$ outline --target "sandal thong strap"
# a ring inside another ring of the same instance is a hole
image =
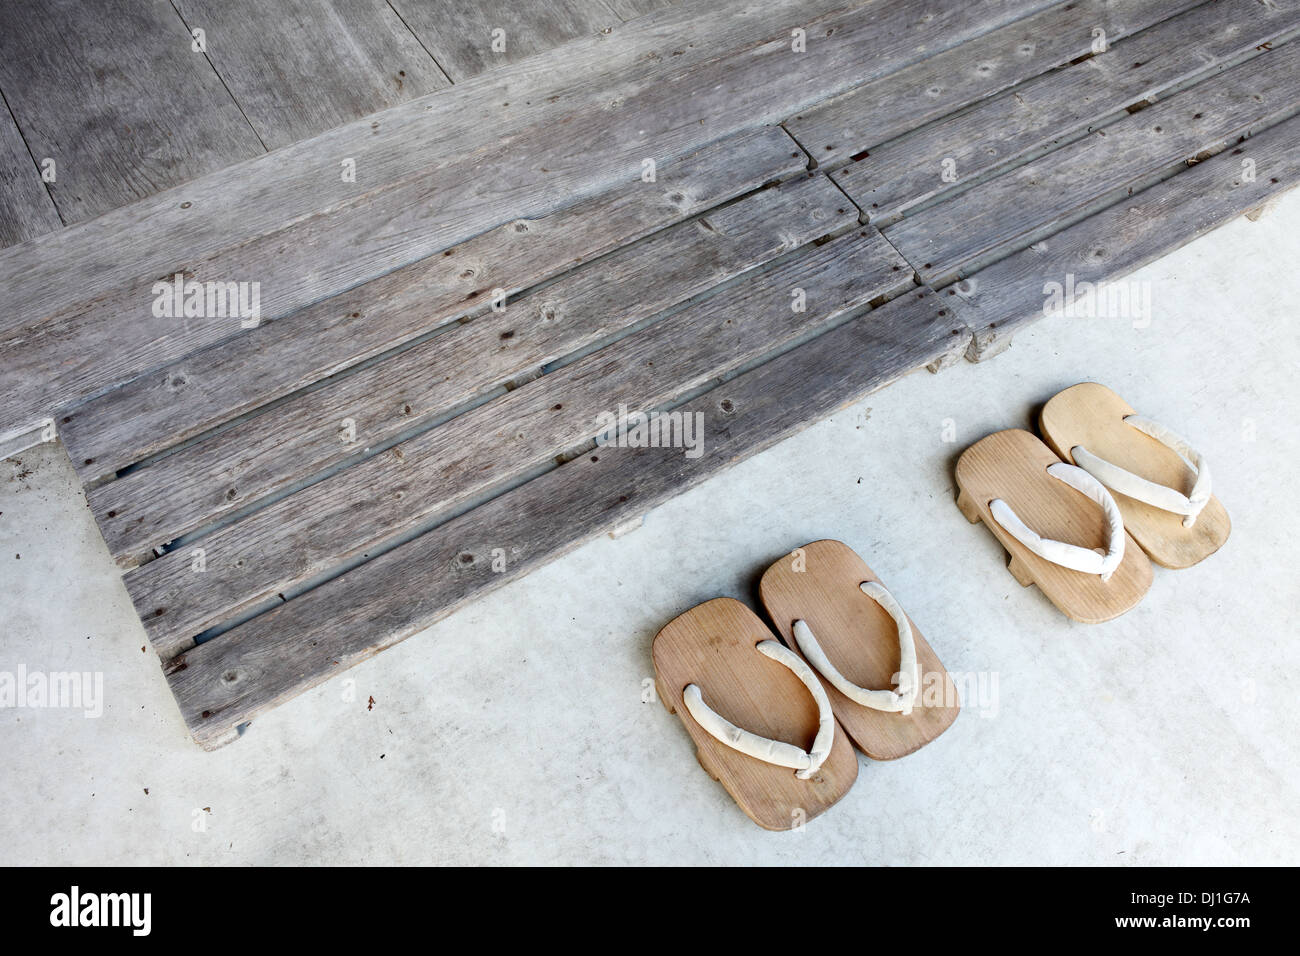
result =
[[[829,755],[833,741],[835,720],[829,699],[820,682],[806,662],[776,640],[766,640],[755,645],[758,652],[790,669],[811,693],[818,706],[819,726],[811,751],[806,751],[791,744],[766,738],[732,724],[706,704],[700,689],[695,683],[687,685],[683,693],[684,704],[693,719],[710,735],[728,747],[768,763],[796,770],[796,777],[806,780],[816,773]]]
[[[872,690],[863,688],[851,682],[832,664],[805,620],[796,620],[793,626],[794,637],[800,649],[815,669],[824,676],[834,687],[851,700],[870,709],[907,715],[911,713],[919,683],[917,672],[918,668],[914,638],[908,618],[900,605],[887,589],[877,582],[863,582],[859,587],[889,614],[896,624],[900,650],[900,668],[897,678],[897,689]]]
[[[1183,526],[1190,529],[1211,497],[1211,478],[1209,469],[1204,457],[1179,435],[1160,423],[1135,415],[1129,415],[1123,419],[1127,424],[1152,438],[1179,454],[1195,470],[1196,478],[1190,493],[1186,495],[1177,490],[1145,479],[1091,453],[1081,444],[1070,449],[1075,462],[1112,490],[1165,511],[1183,516]]]
[[[989,502],[990,513],[999,526],[1033,553],[1055,564],[1084,573],[1100,575],[1102,582],[1108,581],[1123,559],[1125,544],[1125,534],[1121,513],[1111,494],[1100,481],[1083,468],[1061,462],[1047,466],[1047,474],[1089,497],[1102,508],[1108,527],[1108,542],[1104,553],[1053,539],[1042,537],[1027,526],[1003,499],[994,499]]]

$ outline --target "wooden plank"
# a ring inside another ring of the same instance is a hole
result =
[[[625,21],[640,17],[668,7],[679,0],[605,0],[606,5],[621,19]]]
[[[106,0],[93,6],[73,0],[10,0],[0,6],[0,88],[34,156],[55,159],[58,179],[48,186],[64,222],[86,219],[265,151],[203,54],[191,51],[191,38],[168,0]]]
[[[660,167],[655,183],[632,182],[539,219],[517,219],[455,247],[280,320],[254,329],[229,342],[194,353],[183,344],[187,326],[172,319],[153,319],[159,340],[182,339],[171,351],[188,357],[141,377],[60,418],[61,427],[82,477],[105,475],[279,397],[446,324],[488,311],[493,288],[504,288],[511,296],[572,266],[804,168],[805,156],[779,128],[766,128],[715,144]],[[99,356],[84,356],[87,369],[103,362]]]
[[[392,186],[282,230],[245,243],[212,260],[177,262],[200,282],[264,281],[263,319],[274,318],[464,240],[506,218],[539,213],[620,182],[639,179],[646,160],[674,156],[726,134],[782,119],[792,110],[916,59],[922,41],[956,43],[993,27],[1026,5],[1027,0],[999,0],[974,7],[955,3],[933,18],[916,20],[906,5],[881,5],[878,16],[867,18],[853,11],[820,20],[814,55],[792,54],[788,35],[739,55],[728,55],[630,94],[613,108],[570,115],[559,134],[551,122],[498,142],[415,179]],[[147,311],[156,272],[86,306],[11,336],[0,348],[11,373],[0,386],[0,403],[29,417],[34,409],[71,405],[222,338],[226,327],[216,322],[191,327],[187,335],[160,344]],[[110,335],[116,352],[113,363],[64,365],[69,355],[103,354]]]
[[[648,327],[534,381],[194,541],[205,553],[206,571],[194,573],[189,544],[127,574],[124,579],[151,638],[167,658],[200,631],[380,546],[481,496],[504,487],[598,435],[601,414],[655,409],[870,304],[913,285],[899,257],[877,232],[864,229],[787,258],[759,276],[747,278]],[[805,289],[806,311],[792,311],[792,289]]]
[[[619,19],[608,6],[598,0],[529,0],[526,4],[513,0],[390,0],[393,6],[411,30],[455,82],[556,47],[577,37],[610,31]]]
[[[816,161],[833,168],[873,147],[974,102],[1093,52],[1094,30],[1102,30],[1110,43],[1194,6],[1203,0],[1077,0],[1048,8],[910,66],[898,73],[873,81],[786,122],[785,127]]]
[[[385,0],[279,0],[271,5],[257,0],[177,0],[175,7],[189,28],[202,28],[205,32],[208,57],[264,144],[272,150],[450,85],[448,79]]]
[[[1121,120],[1063,148],[909,216],[884,231],[926,282],[938,287],[998,255],[1023,248],[1146,185],[1181,162],[1222,147],[1293,114],[1300,106],[1300,44],[1291,42]]]
[[[870,221],[883,227],[897,220],[908,210],[949,190],[975,182],[999,167],[1049,149],[1076,133],[1091,131],[1100,122],[1195,77],[1220,72],[1237,58],[1289,39],[1300,26],[1300,5],[1264,4],[1256,0],[1219,0],[1196,8],[1157,25],[1078,64],[1020,84],[1014,90],[983,101],[951,117],[872,148],[869,156],[836,172],[835,179],[857,199]],[[952,174],[945,179],[945,161],[951,164]]]
[[[0,100],[0,247],[9,246],[60,228],[63,224],[43,182],[37,163],[31,155],[6,105]]]
[[[236,726],[447,616],[452,611],[693,486],[914,369],[963,349],[969,333],[929,290],[917,290],[853,320],[683,405],[681,412],[701,415],[707,451],[696,459],[685,458],[680,448],[606,448],[600,454],[584,455],[170,661],[166,668],[173,692],[195,740],[209,749],[232,740]],[[494,548],[506,554],[506,571],[493,572]]]
[[[318,389],[311,390],[91,491],[92,505],[112,551],[124,563],[201,526],[390,441],[514,381],[539,373],[544,365],[602,341],[795,248],[856,225],[856,210],[824,177],[817,176],[769,190],[621,249],[495,311]],[[190,399],[226,379],[225,369],[203,369],[185,392]],[[99,417],[104,423],[150,421],[113,402]],[[71,455],[84,454],[76,414],[62,435]],[[106,435],[96,421],[88,430],[101,450]],[[346,443],[338,435],[343,421],[351,422]],[[241,381],[239,360],[229,370]]]
[[[1084,220],[1042,242],[982,269],[948,291],[944,301],[952,303],[975,332],[967,357],[975,361],[995,356],[1009,345],[1014,332],[1044,316],[1050,282],[1083,290],[1083,282],[1099,283],[1116,280],[1278,195],[1300,182],[1300,119],[1292,118]],[[1242,175],[1250,168],[1253,180]]]
[[[791,17],[822,15],[844,4],[846,0],[721,0],[695,11],[677,7],[642,19],[608,37],[591,38],[566,44],[562,71],[547,56],[531,59],[390,109],[277,151],[276,156],[249,160],[46,238],[0,251],[0,284],[9,294],[0,329],[18,329],[116,289],[133,279],[173,273],[177,266],[285,226],[379,188],[431,170],[482,146],[486,132],[504,138],[539,123],[560,121],[566,115],[599,102],[611,102],[669,68],[689,70],[727,50],[736,51],[784,35]],[[357,183],[344,183],[339,168],[344,157],[356,160]],[[695,29],[712,39],[709,44],[690,43],[688,34]],[[79,283],[59,281],[75,267]]]

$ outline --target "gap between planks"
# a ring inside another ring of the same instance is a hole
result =
[[[455,323],[430,339],[322,387],[292,397],[273,408],[92,490],[89,498],[115,556],[124,562],[334,468],[385,451],[397,440],[407,440],[448,419],[460,406],[466,410],[560,369],[635,332],[667,311],[687,306],[697,297],[714,295],[729,282],[801,246],[841,233],[857,224],[851,205],[823,176],[792,181],[666,229],[584,265],[468,323]]]
[[[494,287],[505,290],[508,302],[525,290],[628,243],[805,169],[806,157],[780,129],[760,127],[661,164],[654,184],[637,179],[537,218],[515,220],[309,308],[247,331],[236,338],[181,358],[60,416],[60,427],[78,455],[77,468],[84,480],[110,474],[321,380],[462,321],[489,313]]]
[[[1047,281],[1063,286],[1071,276],[1076,284],[1113,282],[1228,221],[1259,207],[1300,183],[1300,120],[1299,116],[1286,121],[1062,231],[1042,243],[1019,252],[981,270],[948,290],[949,300],[974,332],[967,358],[974,361],[990,358],[1005,350],[1017,330],[1047,315]],[[1253,180],[1244,176],[1246,160],[1252,164]]]
[[[739,279],[724,293],[707,298],[556,371],[193,542],[205,551],[205,573],[194,574],[188,545],[126,574],[128,589],[163,657],[175,652],[178,643],[255,603],[267,600],[358,555],[369,555],[405,530],[436,522],[442,514],[597,436],[599,416],[625,406],[632,411],[659,408],[747,362],[758,360],[802,335],[815,333],[880,299],[913,287],[911,273],[879,234],[864,226],[862,236],[855,232],[821,245],[809,245],[753,276]],[[791,289],[806,289],[807,311],[791,312]],[[842,219],[841,228],[853,227],[852,216]]]
[[[949,2],[934,17],[915,19],[901,0],[877,3],[870,18],[852,10],[803,21],[816,39],[816,56],[792,54],[787,35],[662,76],[650,87],[627,90],[615,109],[577,111],[566,116],[565,136],[557,138],[554,122],[539,121],[473,155],[422,152],[420,171],[356,198],[345,189],[343,201],[311,217],[327,196],[339,197],[336,170],[317,155],[307,171],[295,170],[291,185],[307,195],[293,201],[277,193],[275,230],[205,259],[268,215],[264,209],[244,210],[236,223],[229,222],[242,201],[223,195],[182,229],[187,261],[177,262],[174,244],[159,250],[177,211],[144,202],[131,215],[153,208],[147,242],[129,231],[112,236],[119,255],[150,269],[145,283],[185,266],[200,281],[232,281],[260,274],[258,263],[274,262],[279,279],[269,284],[262,303],[264,319],[280,316],[374,277],[377,271],[439,251],[511,216],[534,214],[638,174],[645,155],[673,155],[730,132],[786,118],[792,111],[918,59],[918,47],[955,45],[1043,5],[1029,0],[1000,0],[976,8]],[[58,260],[96,234],[89,227],[74,234],[65,229],[43,256],[23,258],[26,246],[0,252],[0,275],[13,273],[17,292],[10,325],[36,322],[7,343],[11,375],[0,399],[20,413],[29,408],[69,407],[227,335],[203,327],[175,342],[160,338],[150,315],[138,315],[144,296],[138,279],[105,290],[104,279],[114,275],[115,263],[81,262],[86,280],[76,301],[99,293],[82,314],[71,301],[60,311],[58,284],[41,286],[39,307],[24,294]],[[139,321],[112,324],[127,360],[65,364],[70,354],[97,354],[109,320],[135,314]],[[427,228],[425,203],[435,188],[444,199],[436,229]],[[266,193],[273,183],[255,180],[235,194]],[[465,84],[436,95],[445,110]],[[294,201],[310,203],[301,222],[286,207]],[[93,247],[81,250],[89,261],[105,253]],[[516,161],[523,149],[538,168]]]
[[[228,741],[237,725],[432,623],[464,604],[640,513],[898,377],[965,348],[969,332],[929,289],[908,293],[729,381],[681,407],[702,414],[712,450],[697,460],[683,458],[680,449],[608,449],[570,462],[293,600],[173,659],[167,666],[169,680],[194,738],[208,748]],[[504,547],[509,557],[506,573],[492,572],[492,549]]]
[[[1263,54],[1127,117],[1063,148],[886,227],[885,235],[915,268],[924,281],[941,288],[974,269],[1027,246],[1185,168],[1187,162],[1217,152],[1300,111],[1300,44],[1290,43]],[[955,220],[963,224],[961,231],[950,228]]]
[[[1076,64],[1048,73],[872,148],[869,156],[838,170],[833,177],[863,205],[870,221],[881,228],[1062,147],[1139,109],[1294,38],[1300,27],[1300,8],[1263,5],[1256,0],[1220,0],[1164,21]]]

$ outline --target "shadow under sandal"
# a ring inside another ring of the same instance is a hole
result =
[[[1183,439],[1162,424],[1138,415],[1120,396],[1099,383],[1081,383],[1059,393],[1048,402],[1040,414],[1040,428],[1049,444],[1062,459],[1084,468],[1111,491],[1122,513],[1126,529],[1155,563],[1177,570],[1196,564],[1218,550],[1230,535],[1230,520],[1222,504],[1211,493],[1211,475],[1203,457]]]
[[[781,645],[762,621],[740,601],[720,597],[700,605],[674,619],[659,632],[652,646],[658,696],[670,713],[678,714],[695,744],[700,765],[721,784],[750,818],[768,830],[790,830],[822,813],[845,795],[858,775],[857,757],[837,722],[821,684],[800,657]]]
[[[1061,461],[1040,439],[1025,430],[1011,429],[988,435],[965,450],[957,462],[958,507],[971,523],[983,521],[1010,554],[1009,571],[1023,587],[1034,583],[1060,611],[1080,623],[1097,623],[1115,618],[1135,606],[1148,591],[1152,578],[1151,562],[1125,531],[1119,507],[1103,485],[1081,468]]]
[[[927,641],[873,571],[851,548],[836,540],[820,540],[798,549],[767,568],[760,582],[760,598],[786,644],[800,654],[819,675],[841,726],[861,751],[874,760],[892,760],[914,752],[944,733],[961,710],[956,687]]]

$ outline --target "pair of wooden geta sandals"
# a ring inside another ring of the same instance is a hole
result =
[[[867,564],[848,545],[825,539],[796,550],[769,567],[760,581],[760,597],[781,639],[749,607],[729,597],[710,600],[673,619],[654,639],[653,654],[658,695],[671,714],[677,712],[696,746],[699,763],[758,825],[771,830],[791,830],[829,808],[849,790],[859,771],[852,743],[873,759],[890,760],[914,752],[944,733],[960,710],[956,688],[929,644]]]
[[[653,650],[657,692],[668,710],[679,715],[695,745],[701,766],[725,787],[745,813],[766,829],[789,830],[825,811],[847,793],[859,771],[850,741],[871,758],[888,761],[913,752],[943,734],[960,711],[956,689],[931,647],[865,562],[840,541],[818,541],[781,558],[762,575],[759,595],[781,638],[742,603],[725,597],[709,601],[672,620],[656,637]],[[1041,411],[1040,427],[1049,445],[1025,430],[997,431],[968,448],[957,462],[958,505],[970,522],[984,521],[1010,554],[1009,570],[1022,585],[1035,584],[1065,614],[1084,623],[1110,620],[1135,605],[1151,586],[1151,560],[1168,568],[1187,568],[1216,551],[1230,534],[1229,516],[1211,492],[1206,460],[1168,428],[1140,416],[1117,395],[1101,385],[1086,382],[1059,393]]]
[[[1035,584],[1060,611],[1083,624],[1113,619],[1139,603],[1152,582],[1151,560],[1166,568],[1183,569],[1204,560],[1225,542],[1231,529],[1228,514],[1211,492],[1210,472],[1203,457],[1169,428],[1141,416],[1113,391],[1096,383],[1082,383],[1060,392],[1043,407],[1038,424],[1047,444],[1026,430],[1014,429],[990,434],[965,450],[957,463],[958,507],[973,524],[982,520],[1010,555],[1009,571],[1021,585]]]

